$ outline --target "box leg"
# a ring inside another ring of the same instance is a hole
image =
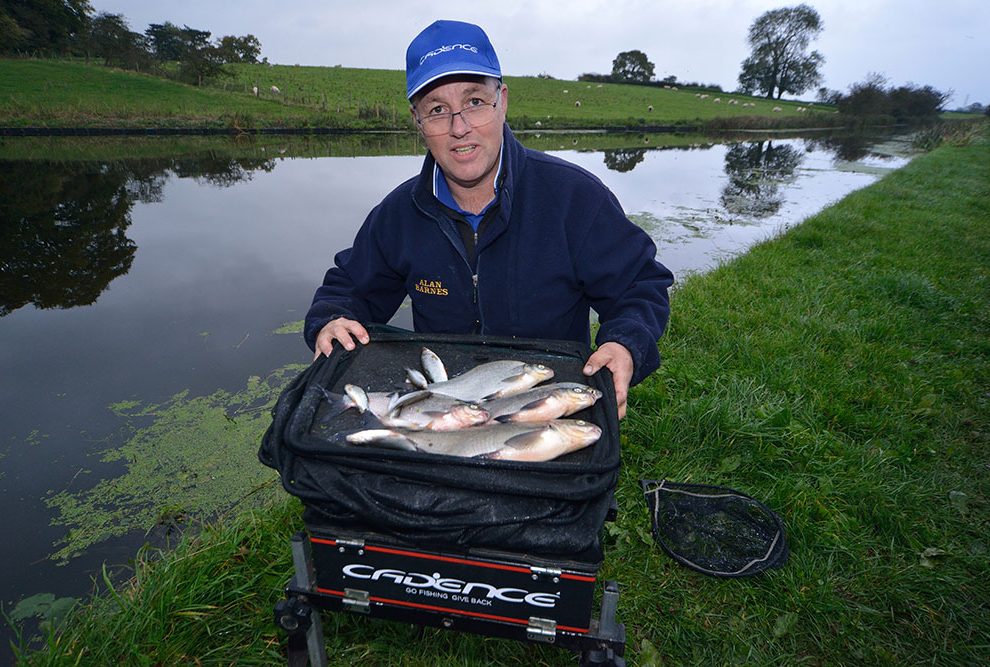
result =
[[[618,583],[614,581],[606,581],[603,593],[599,623],[599,637],[603,640],[601,648],[583,652],[581,656],[581,667],[625,667],[624,653],[625,637],[624,625],[617,622],[616,615],[619,593]]]
[[[325,647],[325,642],[319,610],[311,605],[304,595],[291,595],[287,600],[281,601],[275,606],[275,620],[277,625],[288,633],[287,659],[290,667],[327,667],[328,662]],[[309,591],[315,590],[315,585],[309,543],[302,532],[292,537],[292,553],[294,568],[294,587]]]

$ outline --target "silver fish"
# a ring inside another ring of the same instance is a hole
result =
[[[591,445],[601,437],[601,428],[583,420],[558,419],[538,424],[497,423],[464,430],[447,432],[407,431],[392,429],[368,429],[346,435],[347,442],[359,445],[375,445],[397,449],[455,456],[534,462],[547,461]]]
[[[490,413],[490,420],[500,422],[543,422],[571,415],[594,404],[602,395],[601,391],[580,383],[552,383],[538,386],[516,395],[483,402],[482,407]]]
[[[426,384],[425,389],[435,394],[442,394],[470,402],[476,402],[515,395],[531,388],[553,377],[553,370],[542,364],[533,364],[512,360],[499,360],[478,365],[465,372],[446,381]]]
[[[385,427],[413,430],[426,430],[445,431],[461,429],[479,425],[488,421],[490,416],[487,411],[476,404],[467,403],[445,396],[433,396],[426,392],[418,392],[417,401],[406,401],[403,405],[397,405],[400,396],[396,393],[374,392],[367,392],[358,386],[349,384],[345,386],[346,396],[342,397],[326,392],[327,399],[336,404],[336,414],[352,407],[363,413],[368,412],[375,416]]]
[[[423,347],[421,351],[421,364],[427,380],[430,382],[440,382],[447,381],[449,378],[444,364],[440,357],[430,349]]]
[[[406,368],[407,377],[406,381],[419,389],[425,389],[429,383],[429,381],[423,373],[416,369]]]

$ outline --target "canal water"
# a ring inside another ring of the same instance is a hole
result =
[[[0,487],[7,539],[0,541],[0,603],[31,629],[44,614],[91,591],[104,563],[126,575],[127,563],[144,543],[162,543],[174,529],[239,507],[279,488],[255,457],[268,403],[282,384],[312,358],[298,331],[308,304],[335,252],[347,247],[370,208],[397,184],[418,172],[422,157],[403,147],[328,149],[278,140],[227,146],[222,142],[164,155],[161,145],[135,139],[108,145],[100,140],[39,148],[7,138],[0,145]],[[559,135],[522,135],[522,141],[577,164],[597,175],[617,196],[629,216],[654,238],[662,261],[680,278],[716,266],[906,163],[910,153],[904,138],[766,137],[741,138]],[[409,328],[410,312],[403,307],[392,323]],[[6,630],[0,659],[7,657]]]

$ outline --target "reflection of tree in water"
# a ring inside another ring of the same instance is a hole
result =
[[[229,187],[239,182],[251,180],[254,171],[271,172],[275,166],[275,159],[243,159],[176,160],[171,166],[171,171],[179,178],[194,178],[197,182],[204,183],[220,188]]]
[[[834,153],[835,159],[848,162],[854,162],[869,157],[890,158],[871,150],[876,143],[877,137],[855,134],[835,135],[805,139],[806,150],[811,151],[816,149]]]
[[[0,318],[29,303],[39,308],[66,308],[93,304],[115,277],[127,274],[137,247],[126,235],[134,202],[160,202],[169,171],[180,177],[200,178],[220,188],[250,178],[252,169],[272,170],[275,164],[270,160],[198,159],[194,160],[147,160],[103,163],[0,162]]]
[[[796,148],[786,144],[774,146],[771,140],[744,144],[736,144],[727,151],[725,158],[725,171],[730,181],[723,189],[721,200],[727,211],[733,214],[754,218],[763,218],[775,214],[782,204],[779,186],[790,179],[804,157]]]
[[[637,165],[643,161],[645,157],[646,149],[613,149],[604,151],[604,164],[609,170],[621,172],[626,172],[630,171]]]

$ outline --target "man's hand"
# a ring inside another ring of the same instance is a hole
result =
[[[356,346],[354,338],[363,344],[369,343],[369,336],[363,325],[356,321],[341,317],[330,321],[320,332],[316,338],[314,360],[318,358],[320,354],[330,355],[335,341],[339,342],[347,351],[353,350]]]
[[[626,414],[626,406],[629,386],[634,370],[633,360],[629,351],[623,345],[613,342],[607,342],[602,345],[589,357],[583,370],[584,375],[591,376],[603,367],[607,367],[612,373],[619,419],[623,419]]]

